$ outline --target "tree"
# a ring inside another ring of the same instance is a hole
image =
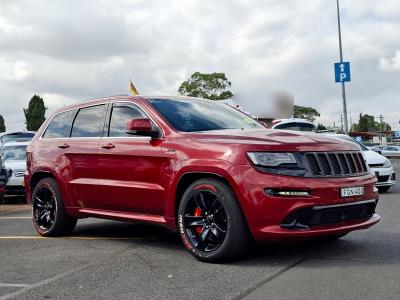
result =
[[[327,130],[327,127],[322,124],[323,123],[318,123],[317,127],[317,131]]]
[[[313,122],[316,118],[320,116],[320,113],[315,109],[311,107],[306,107],[302,106],[294,105],[294,112],[293,116],[296,118],[300,118],[309,120]]]
[[[0,132],[5,132],[6,130],[4,119],[2,115],[0,115]]]
[[[26,125],[27,130],[33,131],[37,131],[45,120],[45,112],[47,108],[45,107],[43,99],[39,96],[35,95],[30,99],[29,104],[27,109],[24,108],[24,112],[26,121]]]
[[[220,100],[227,99],[233,97],[233,93],[227,89],[231,86],[231,82],[226,78],[225,73],[206,73],[194,72],[188,80],[183,82],[180,86],[178,90],[179,94],[188,96],[197,97],[214,100]]]
[[[359,122],[354,124],[353,123],[353,127],[354,131],[365,132],[389,131],[391,130],[391,126],[387,123],[384,122],[383,121],[381,125],[380,122],[375,121],[375,120],[374,116],[368,114],[364,114],[364,115],[360,113]]]

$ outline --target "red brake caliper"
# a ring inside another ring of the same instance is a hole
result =
[[[202,216],[202,210],[198,207],[197,207],[194,212],[194,216]],[[200,236],[200,234],[202,230],[202,226],[197,226],[196,228],[195,226],[195,230]]]

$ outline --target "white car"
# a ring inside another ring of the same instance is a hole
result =
[[[387,147],[383,147],[381,151],[381,154],[386,157],[400,157],[400,147],[394,146],[385,146]]]
[[[358,144],[363,152],[366,160],[366,162],[370,169],[376,175],[378,182],[374,185],[378,188],[379,192],[385,192],[389,190],[391,186],[395,185],[396,179],[395,171],[391,164],[390,160],[382,155],[368,148],[362,144],[358,142],[349,136],[342,134],[329,134],[329,136],[334,137],[345,140],[354,142]]]
[[[391,164],[389,159],[378,153],[374,151],[362,149],[366,159],[366,162],[370,168],[372,172],[374,172],[378,180],[378,181],[375,185],[380,192],[384,192],[388,191],[390,187],[396,183],[395,181],[396,177],[394,169]]]
[[[271,129],[272,129],[292,130],[297,131],[307,131],[316,132],[316,128],[317,128],[314,123],[310,121],[305,119],[296,118],[293,118],[289,119],[277,119],[273,121],[272,120],[272,125]]]
[[[24,180],[24,174],[27,168],[26,163],[26,149],[30,142],[8,142],[3,144],[0,151],[0,154],[4,164],[4,166],[8,173],[8,180],[6,186],[6,196],[20,196],[25,195]]]

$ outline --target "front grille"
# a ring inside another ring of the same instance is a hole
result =
[[[384,176],[377,176],[378,182],[387,182],[389,180],[390,176],[391,175],[386,175]]]
[[[288,215],[281,223],[281,227],[287,229],[308,229],[314,226],[339,223],[354,220],[371,218],[375,212],[376,202],[375,200],[368,200],[366,201],[336,205],[321,207],[317,206],[315,207],[299,209]]]
[[[360,176],[366,174],[368,171],[363,155],[359,152],[316,152],[314,153],[305,153],[305,165],[308,170],[309,176],[316,177],[322,176],[327,177]]]

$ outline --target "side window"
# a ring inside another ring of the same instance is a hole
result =
[[[143,113],[137,109],[133,107],[129,106],[114,106],[112,110],[110,122],[109,133],[109,137],[118,137],[133,136],[126,133],[126,128],[128,120],[132,119],[141,118],[145,117]]]
[[[70,133],[73,120],[76,113],[75,109],[70,111],[64,112],[59,114],[55,117],[53,119],[50,123],[45,132],[43,136],[43,138],[65,138],[70,136]]]
[[[96,105],[98,106],[93,106],[85,108],[80,109],[74,122],[72,130],[71,137],[100,137],[102,136],[104,121],[106,110],[106,105]]]

